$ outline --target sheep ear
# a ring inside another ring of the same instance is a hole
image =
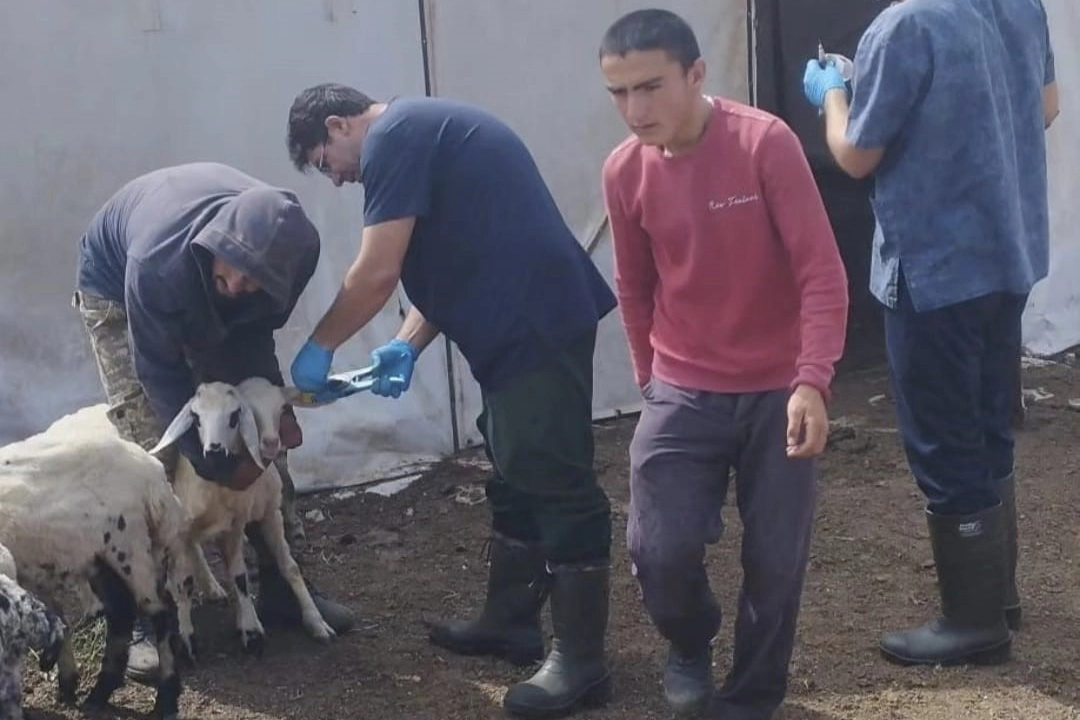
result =
[[[305,405],[305,394],[297,388],[293,386],[282,386],[282,391],[286,404],[293,405]]]
[[[260,435],[252,409],[245,399],[240,397],[241,413],[239,427],[242,440],[250,455],[260,469],[265,470],[265,465],[262,460],[260,448]]]
[[[193,416],[191,412],[192,404],[195,398],[191,398],[182,407],[170,423],[155,447],[149,451],[152,454],[156,454],[179,439],[191,426],[193,422]]]

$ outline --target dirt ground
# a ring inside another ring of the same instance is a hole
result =
[[[1000,667],[976,669],[900,669],[881,660],[875,647],[880,634],[927,620],[937,609],[935,580],[922,505],[902,459],[884,372],[870,369],[840,379],[831,416],[837,421],[823,466],[818,521],[787,701],[778,719],[821,720],[1080,718],[1080,415],[1067,401],[1080,397],[1080,369],[1056,365],[1025,369],[1025,387],[1054,395],[1032,404],[1026,428],[1019,434],[1021,583],[1026,625],[1015,638],[1013,662]],[[481,602],[486,574],[480,555],[488,516],[480,490],[485,470],[475,464],[476,453],[465,453],[464,461],[448,462],[401,493],[387,498],[369,493],[345,498],[304,497],[303,511],[321,510],[326,519],[308,522],[309,545],[301,560],[316,584],[359,610],[360,628],[321,647],[297,631],[271,631],[262,659],[243,657],[223,610],[208,611],[199,625],[206,648],[201,665],[186,676],[180,715],[190,719],[253,720],[257,718],[439,718],[499,718],[502,692],[524,673],[493,660],[454,657],[426,643],[424,619],[471,613]],[[615,509],[615,565],[609,638],[617,697],[609,708],[580,716],[596,720],[669,718],[658,683],[665,649],[644,615],[628,565],[623,539],[628,498],[626,460],[634,418],[597,425],[598,467]],[[710,576],[726,611],[732,611],[741,575],[738,564],[739,521],[733,507],[726,508],[727,535],[710,553]],[[54,705],[55,680],[29,673],[27,704],[38,718],[81,718]],[[152,691],[130,684],[115,695],[116,717],[137,717],[152,708]],[[731,616],[725,618],[717,645],[715,675],[722,681],[731,654]]]

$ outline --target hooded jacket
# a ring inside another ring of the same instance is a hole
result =
[[[223,164],[194,163],[156,170],[126,183],[98,212],[81,240],[77,288],[82,292],[122,303],[126,310],[135,372],[164,429],[190,398],[199,382],[217,380],[235,383],[247,376],[260,375],[283,385],[272,333],[284,325],[318,264],[320,237],[292,192],[271,186]],[[262,290],[234,301],[218,295],[211,270],[215,255],[256,282]],[[180,449],[206,478],[221,481],[229,475],[236,463],[203,457],[194,427],[180,442]]]

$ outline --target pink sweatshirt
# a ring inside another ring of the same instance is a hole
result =
[[[704,136],[692,153],[672,158],[631,136],[612,152],[603,166],[603,186],[614,242],[616,288],[638,385],[644,385],[651,376],[682,387],[722,393],[744,393],[809,385],[821,390],[827,401],[836,363],[844,348],[848,306],[846,274],[824,206],[798,138],[778,117],[731,100],[711,97],[715,111]]]

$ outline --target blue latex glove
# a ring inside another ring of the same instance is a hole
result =
[[[336,394],[329,390],[327,380],[334,352],[320,346],[309,338],[295,358],[291,366],[291,374],[294,385],[301,391],[313,393],[317,402],[323,403],[332,401],[337,398]]]
[[[830,58],[823,68],[816,58],[808,61],[806,67],[803,80],[804,93],[808,101],[819,109],[823,107],[826,94],[833,89],[839,89],[847,92],[846,84],[840,71]]]
[[[386,397],[397,398],[409,388],[418,351],[406,341],[396,339],[372,351],[373,369],[372,377],[374,382],[370,391],[374,394]]]

